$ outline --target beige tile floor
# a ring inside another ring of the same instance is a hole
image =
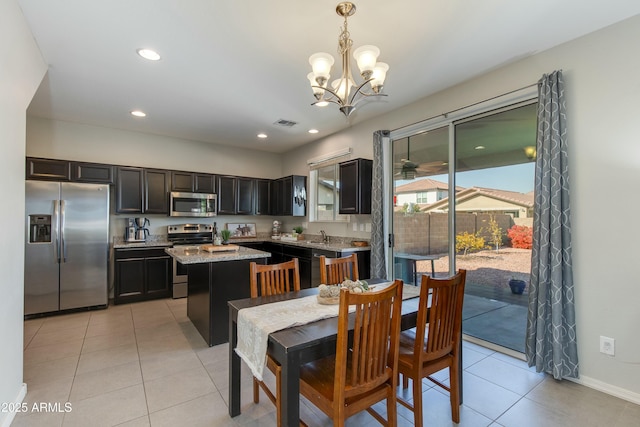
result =
[[[242,377],[242,415],[232,419],[228,416],[228,348],[226,344],[209,348],[186,316],[186,300],[170,299],[110,307],[106,310],[79,313],[24,321],[24,379],[29,388],[25,401],[30,408],[33,403],[70,403],[71,411],[66,413],[36,412],[18,414],[12,423],[14,427],[25,426],[275,426],[275,407],[263,396],[259,405],[252,404],[251,376],[244,369]],[[461,410],[461,426],[639,426],[640,406],[624,401],[567,381],[559,382],[529,369],[524,362],[469,342],[464,342],[464,404]],[[448,395],[425,381],[423,392],[425,426],[452,426]],[[330,426],[328,419],[303,400],[301,407],[302,418],[311,426]],[[349,419],[348,426],[379,425],[366,412]],[[413,425],[411,412],[399,406],[399,426]],[[377,406],[384,413],[384,405]],[[446,374],[439,377],[447,381]]]

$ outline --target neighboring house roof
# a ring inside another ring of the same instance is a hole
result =
[[[407,184],[401,185],[395,188],[395,193],[397,194],[412,193],[423,192],[431,190],[448,190],[449,187],[447,183],[442,182],[435,180],[430,179],[418,179],[414,181]],[[460,191],[464,189],[463,187],[456,187],[457,191]]]
[[[465,201],[479,196],[483,196],[529,208],[533,208],[534,204],[534,192],[522,193],[504,190],[476,187],[471,187],[456,193],[456,202],[459,204]],[[429,205],[425,210],[431,210],[441,208],[446,208],[448,204],[448,198],[445,198]]]

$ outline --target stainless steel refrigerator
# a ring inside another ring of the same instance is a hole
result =
[[[24,290],[25,315],[37,314],[84,307],[106,306],[108,302],[109,198],[109,186],[98,184],[68,183],[37,181],[26,181],[26,228]]]

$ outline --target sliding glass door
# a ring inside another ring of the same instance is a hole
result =
[[[412,284],[418,283],[423,274],[443,277],[460,268],[468,270],[462,331],[468,336],[523,353],[526,318],[527,288],[521,293],[512,293],[510,286],[512,279],[528,282],[530,269],[536,124],[536,105],[533,97],[526,101],[483,111],[475,110],[472,115],[443,118],[439,122],[405,135],[391,132],[393,208],[391,261],[393,276]]]
[[[528,283],[531,265],[530,239],[532,235],[533,197],[536,121],[536,104],[530,104],[488,113],[455,123],[455,145],[456,159],[455,180],[458,187],[455,200],[456,248],[455,266],[467,270],[463,332],[468,335],[524,354],[528,292],[517,294],[511,292],[509,282],[513,279]]]
[[[394,244],[393,249],[394,277],[402,279],[406,283],[416,284],[422,274],[438,274],[445,275],[449,272],[449,265],[441,260],[447,256],[449,245],[449,229],[447,210],[428,212],[425,208],[448,197],[449,133],[448,127],[439,127],[419,134],[393,141],[393,228]]]

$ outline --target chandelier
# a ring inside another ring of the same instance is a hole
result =
[[[342,57],[342,76],[332,82],[329,88],[327,84],[329,80],[331,68],[334,63],[333,56],[324,52],[316,53],[308,59],[313,71],[308,76],[316,101],[311,105],[324,106],[331,102],[338,105],[341,112],[348,117],[360,101],[370,96],[387,96],[381,92],[389,66],[385,63],[376,62],[381,51],[375,46],[367,45],[360,47],[354,51],[353,55],[357,63],[363,81],[360,85],[354,81],[351,71],[350,55],[353,42],[350,37],[347,25],[347,18],[355,13],[356,7],[352,2],[341,2],[336,7],[336,13],[344,18],[344,25],[341,29],[338,45],[338,52]]]

